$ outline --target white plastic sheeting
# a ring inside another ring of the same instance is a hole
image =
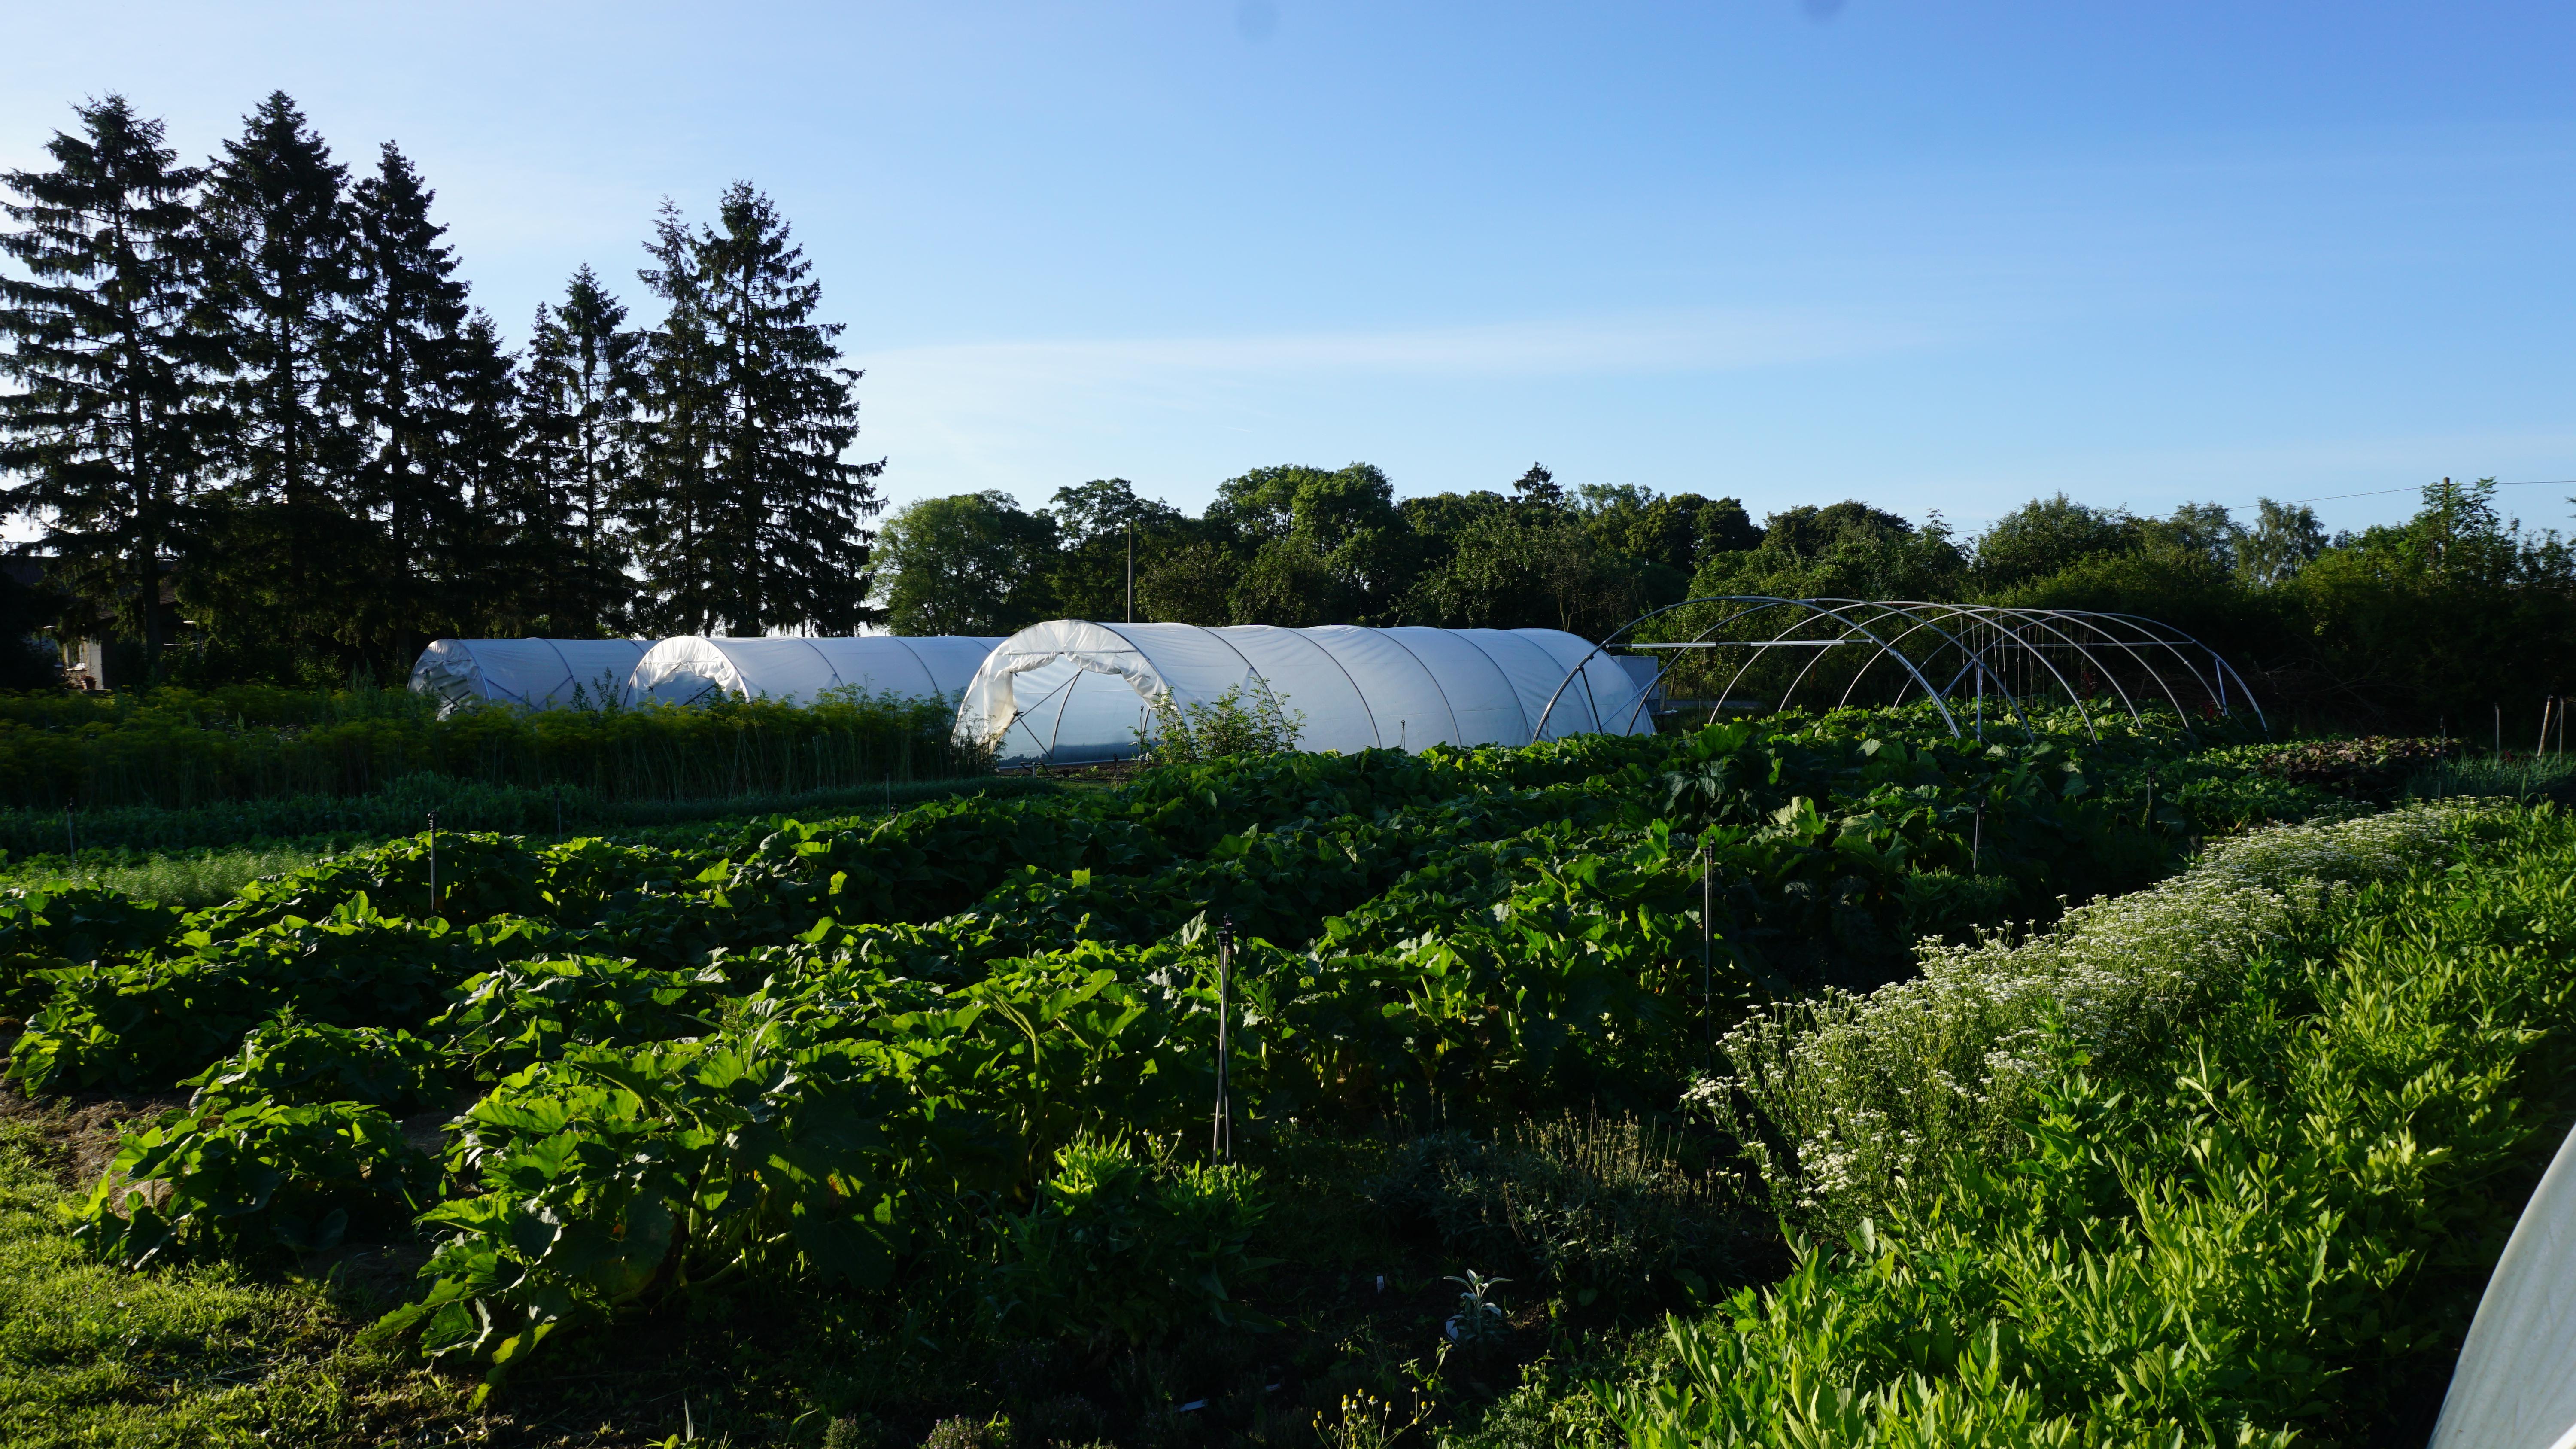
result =
[[[421,655],[410,678],[410,688],[442,699],[442,713],[472,703],[505,702],[532,709],[569,708],[578,689],[585,701],[596,705],[619,697],[634,666],[645,656],[652,642],[644,639],[513,639],[441,639],[430,644]]]
[[[2569,1449],[2576,1444],[2576,1133],[2571,1131],[2536,1189],[2495,1267],[2456,1366],[2429,1449]]]
[[[877,636],[828,638],[682,636],[661,641],[636,661],[626,681],[625,698],[634,703],[657,701],[685,705],[729,694],[801,704],[826,691],[854,686],[864,693],[956,700],[999,638],[958,636]]]
[[[1063,619],[1034,626],[997,643],[964,693],[957,726],[960,739],[994,746],[1000,763],[1087,763],[1130,756],[1139,731],[1151,732],[1151,701],[1208,705],[1233,688],[1251,705],[1269,699],[1301,722],[1300,748],[1348,753],[1378,747],[1419,750],[1435,744],[1514,745],[1586,732],[1652,733],[1642,677],[1577,636],[1553,630],[1237,626],[1214,629],[1182,624],[1108,624]]]

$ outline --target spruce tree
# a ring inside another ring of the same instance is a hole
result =
[[[434,196],[393,142],[382,146],[378,170],[353,190],[352,303],[326,370],[327,392],[352,418],[360,449],[345,499],[382,529],[382,574],[369,601],[369,642],[389,665],[407,671],[423,630],[436,627],[465,600],[443,587],[454,540],[467,530],[469,472],[490,460],[464,457],[469,391],[493,381],[476,375],[499,359],[488,326],[477,344],[467,338],[468,286],[453,276],[457,262],[428,213]]]
[[[637,464],[636,409],[644,390],[643,335],[626,327],[627,313],[585,264],[571,277],[560,305],[538,307],[526,364],[523,456],[544,528],[533,539],[543,560],[543,609],[552,632],[586,638],[624,627],[632,587],[625,573],[626,546],[617,508],[633,491]]]
[[[271,642],[307,655],[320,649],[340,666],[357,659],[363,630],[348,604],[375,591],[381,576],[377,531],[359,511],[353,482],[364,449],[335,369],[345,367],[352,310],[359,294],[355,231],[346,194],[346,173],[289,97],[278,91],[261,103],[213,167],[204,210],[216,310],[236,367],[226,391],[228,466],[219,536],[190,577],[204,613],[240,642]]]
[[[457,500],[429,545],[445,592],[434,618],[439,627],[486,638],[526,635],[542,622],[550,587],[552,523],[525,452],[524,402],[519,370],[490,316],[477,310],[458,335],[450,396],[452,431],[446,436],[442,476]]]
[[[885,464],[847,462],[843,455],[857,435],[856,372],[840,366],[839,325],[814,321],[821,290],[773,203],[745,183],[735,183],[721,197],[717,225],[691,231],[666,207],[641,278],[670,308],[652,346],[652,436],[646,453],[639,554],[659,614],[675,625],[759,633],[775,626],[845,634],[870,617],[869,534],[863,522],[882,507],[873,487]]]
[[[668,306],[663,324],[647,337],[645,402],[636,482],[623,499],[623,510],[642,584],[642,609],[649,627],[666,632],[698,633],[715,629],[720,560],[706,545],[718,504],[711,463],[724,409],[723,354],[696,262],[694,241],[675,205],[665,199],[646,251],[656,264],[638,276]]]
[[[137,115],[122,96],[76,106],[80,134],[57,133],[47,147],[53,170],[11,172],[0,179],[19,199],[0,206],[23,229],[0,236],[0,249],[24,268],[24,278],[0,277],[0,334],[11,343],[0,370],[19,386],[0,396],[0,467],[24,480],[6,493],[8,509],[36,517],[58,561],[52,583],[85,605],[113,610],[122,631],[143,641],[148,670],[160,668],[163,631],[158,599],[164,559],[188,543],[193,516],[189,501],[203,468],[198,443],[207,386],[220,357],[189,321],[197,290],[191,193],[202,173],[176,164],[159,121]]]

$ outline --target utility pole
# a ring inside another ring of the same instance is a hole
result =
[[[1135,564],[1134,525],[1132,519],[1125,525],[1126,541],[1126,622],[1132,624],[1134,620],[1135,594]]]

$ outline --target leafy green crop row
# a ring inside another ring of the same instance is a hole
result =
[[[528,711],[493,706],[438,716],[422,698],[400,691],[309,692],[243,687],[201,695],[174,688],[95,699],[29,696],[0,702],[0,806],[41,809],[198,805],[302,795],[359,796],[421,771],[494,785],[571,786],[601,800],[657,800],[871,786],[887,780],[945,779],[974,772],[987,761],[952,738],[953,715],[936,702],[842,693],[802,705],[738,699],[705,707]]]
[[[1899,715],[1728,725],[1678,739],[1590,737],[1526,750],[1275,757],[1156,769],[1118,793],[940,801],[847,827],[771,821],[731,840],[678,849],[453,835],[419,838],[328,860],[188,914],[79,890],[0,901],[0,989],[27,1018],[7,1071],[28,1090],[197,1087],[197,1106],[131,1142],[87,1211],[91,1240],[124,1259],[314,1245],[410,1217],[437,1239],[422,1301],[399,1318],[429,1352],[508,1370],[551,1336],[741,1279],[871,1292],[901,1277],[920,1318],[1143,1336],[1191,1315],[1231,1320],[1260,1188],[1145,1153],[1207,1122],[1217,1025],[1212,926],[1229,919],[1247,939],[1232,984],[1233,1087],[1245,1131],[1427,1111],[1466,1126],[1585,1106],[1667,1112],[1716,1036],[1762,1004],[1902,974],[1918,935],[1959,938],[2163,875],[2201,833],[2281,807],[2174,738],[2134,733],[1961,743]],[[1088,1299],[1081,1264],[1129,1261],[1150,1242],[1202,1265],[1121,1307]],[[475,1095],[430,1163],[394,1120],[446,1092]]]

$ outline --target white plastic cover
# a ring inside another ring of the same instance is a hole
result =
[[[472,703],[503,702],[532,709],[569,708],[577,690],[587,703],[604,703],[619,696],[631,671],[652,645],[646,639],[441,639],[430,644],[419,657],[409,683],[412,690],[440,697],[442,714]]]
[[[625,681],[624,698],[631,703],[655,701],[685,705],[728,694],[802,704],[829,690],[853,687],[864,693],[950,700],[958,698],[999,639],[990,637],[880,635],[836,638],[682,636],[661,641],[637,659]]]
[[[1253,702],[1265,696],[1299,719],[1301,748],[1345,753],[1380,747],[1419,750],[1435,744],[1517,745],[1584,732],[1652,733],[1653,722],[1641,704],[1642,683],[1623,662],[1575,636],[1552,630],[1493,630],[1230,627],[1058,620],[1034,626],[997,643],[965,691],[957,726],[960,739],[995,746],[1000,763],[1085,763],[1129,757],[1154,727],[1151,701],[1209,705],[1232,688]]]
[[[2562,1145],[2522,1214],[2495,1267],[2462,1350],[2429,1449],[2568,1449],[2576,1444],[2576,1290],[2576,1137],[2574,1130]]]

